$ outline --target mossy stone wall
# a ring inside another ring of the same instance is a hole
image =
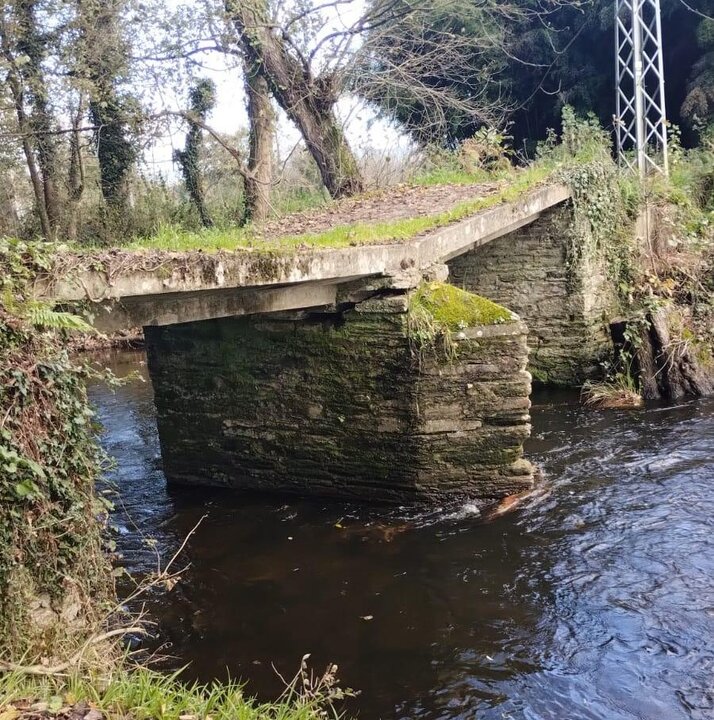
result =
[[[529,368],[536,382],[579,387],[586,379],[600,376],[600,362],[611,353],[607,319],[616,307],[616,285],[608,276],[605,263],[595,251],[593,239],[581,230],[576,230],[571,206],[562,206],[546,212],[534,223],[449,261],[449,281],[457,286],[484,296],[507,307],[519,315],[529,328],[528,342],[531,348]]]
[[[530,376],[525,369],[527,360],[526,329],[518,322],[467,329],[456,339],[458,360],[450,362],[435,351],[414,353],[408,334],[409,303],[406,295],[370,299],[343,313],[302,316],[264,315],[146,328],[149,367],[154,388],[164,467],[169,482],[401,503],[463,497],[492,501],[531,487],[534,469],[522,457],[522,444],[529,433]]]

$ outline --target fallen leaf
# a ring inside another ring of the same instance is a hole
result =
[[[18,717],[20,713],[14,706],[11,705],[1,711],[0,712],[0,720],[14,720]]]

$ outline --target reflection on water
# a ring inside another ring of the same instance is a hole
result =
[[[568,396],[545,394],[534,398],[534,435],[527,452],[544,468],[548,490],[518,512],[488,524],[479,523],[467,507],[424,512],[367,509],[352,505],[251,497],[224,491],[164,487],[149,383],[134,382],[115,392],[96,386],[90,389],[105,428],[104,445],[118,461],[113,476],[122,505],[115,517],[118,547],[132,572],[156,568],[156,552],[145,539],[154,538],[161,554],[168,557],[202,516],[206,516],[183,554],[192,565],[175,591],[152,599],[151,610],[160,628],[158,642],[168,644],[178,666],[190,662],[189,675],[204,680],[235,675],[247,680],[249,692],[274,697],[281,686],[275,670],[289,676],[307,651],[316,666],[338,662],[343,683],[363,692],[348,708],[363,718],[479,718],[661,720],[714,718],[714,536],[714,400],[635,412],[586,412]],[[113,368],[121,375],[142,357],[118,356]]]

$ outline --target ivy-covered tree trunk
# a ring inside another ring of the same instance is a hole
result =
[[[127,0],[76,0],[82,39],[80,44],[81,52],[78,58],[78,75],[87,79],[89,87],[89,114],[94,127],[102,194],[109,207],[119,217],[128,205],[130,174],[137,156],[137,151],[129,136],[129,126],[132,116],[131,99],[121,92],[121,87],[127,67],[128,46],[121,22],[122,11]]]
[[[334,198],[355,194],[363,189],[362,178],[355,158],[335,117],[334,108],[337,97],[330,78],[316,78],[305,61],[290,52],[288,43],[272,29],[265,0],[225,0],[226,9],[241,39],[246,60],[264,76],[276,101],[300,130],[309,151],[317,164],[324,184]]]
[[[38,0],[16,0],[7,4],[0,18],[0,45],[7,72],[6,80],[14,103],[17,121],[43,233],[46,238],[53,239],[56,235],[60,219],[57,140],[43,64],[47,49],[47,38],[40,30],[37,16]]]
[[[269,216],[271,205],[270,199],[273,176],[273,144],[275,129],[275,118],[270,97],[268,83],[258,70],[245,63],[245,71],[248,115],[250,122],[249,149],[248,165],[245,177],[245,210],[244,221],[263,222]]]
[[[180,165],[183,175],[186,188],[204,227],[211,227],[213,222],[206,204],[203,176],[200,163],[203,144],[203,132],[206,117],[215,104],[216,96],[215,84],[210,80],[204,79],[197,82],[191,89],[189,93],[189,112],[182,115],[189,124],[189,130],[186,136],[185,147],[183,151],[177,150],[174,154],[174,160]]]

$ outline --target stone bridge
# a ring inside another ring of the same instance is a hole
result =
[[[551,184],[409,241],[334,249],[300,248],[292,251],[255,249],[213,253],[117,253],[94,269],[68,269],[61,279],[38,284],[37,294],[68,305],[91,299],[94,323],[102,330],[144,326],[167,481],[400,503],[468,498],[485,504],[531,489],[535,470],[521,455],[528,434],[531,379],[576,385],[592,372],[608,343],[603,315],[611,299],[601,268],[581,266],[575,277],[567,253],[574,229],[569,189]],[[438,325],[438,312],[424,322],[423,313],[435,309],[428,295],[448,281],[460,290],[449,295],[457,310],[457,326]],[[477,293],[513,311],[475,321],[469,312],[479,305],[470,293]],[[416,313],[411,301],[426,282],[425,305]]]

